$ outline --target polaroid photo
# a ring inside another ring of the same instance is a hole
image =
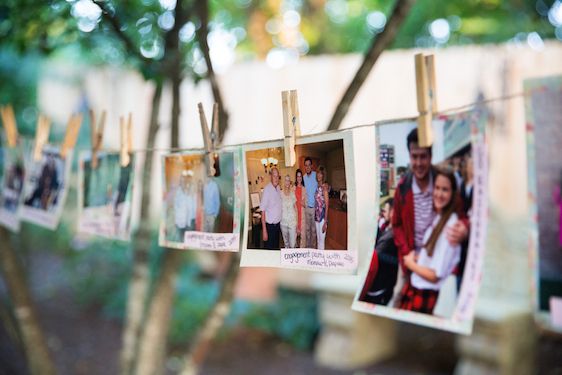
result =
[[[131,230],[131,216],[134,162],[134,156],[126,167],[120,166],[120,153],[110,153],[102,152],[97,155],[97,168],[92,167],[91,151],[82,151],[79,156],[78,217],[78,233],[95,235],[111,239],[130,240]]]
[[[242,180],[240,171],[241,159],[241,152],[239,148],[231,150],[225,149],[214,154],[214,162],[215,176],[208,176],[208,167],[205,161],[205,154],[200,151],[170,154],[163,156],[163,207],[160,228],[159,242],[161,246],[181,249],[237,252],[240,248],[240,233],[242,225]]]
[[[54,230],[57,228],[63,211],[68,189],[72,162],[72,150],[66,154],[66,159],[61,157],[59,148],[51,145],[46,145],[43,147],[41,159],[37,161],[32,160],[31,152],[27,154],[28,160],[26,164],[26,172],[24,186],[24,194],[23,203],[20,209],[20,218],[25,221],[29,222]]]
[[[527,130],[527,146],[529,205],[530,209],[531,233],[529,242],[534,278],[532,291],[533,295],[537,322],[546,329],[562,332],[562,163],[562,159],[558,153],[562,142],[562,76],[529,79],[524,82],[525,92],[530,93],[525,99]]]
[[[375,244],[366,273],[352,306],[354,310],[454,332],[467,334],[471,333],[475,304],[480,284],[485,245],[487,218],[487,158],[483,132],[487,116],[482,110],[476,110],[440,118],[433,121],[434,141],[431,148],[419,148],[416,122],[393,123],[377,126],[378,174],[379,195],[376,203],[380,210],[376,226],[370,233],[376,233]],[[455,231],[456,237],[451,237],[451,230]]]
[[[299,137],[296,141],[296,164],[292,167],[285,167],[283,141],[266,142],[245,146],[244,168],[249,206],[247,208],[244,248],[241,259],[241,266],[259,266],[301,269],[339,273],[355,273],[357,268],[359,243],[358,236],[358,193],[370,186],[368,173],[357,176],[355,163],[359,158],[360,147],[355,148],[357,139],[369,139],[367,134],[371,133],[371,146],[374,142],[374,128]],[[366,183],[362,185],[358,179],[366,179]],[[373,180],[371,192],[375,188]]]
[[[22,202],[23,196],[25,176],[25,167],[24,152],[26,140],[21,139],[16,147],[10,148],[5,143],[2,152],[3,163],[2,172],[3,173],[1,183],[2,189],[0,195],[0,224],[12,232],[19,232],[20,224],[19,210]]]

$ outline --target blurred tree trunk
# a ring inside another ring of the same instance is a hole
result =
[[[155,287],[154,295],[151,301],[142,337],[140,341],[139,355],[136,374],[141,375],[148,375],[163,374],[165,371],[165,363],[168,335],[171,318],[171,314],[176,288],[177,272],[181,263],[182,250],[167,249],[164,255],[163,263],[161,267],[160,274]]]
[[[23,269],[12,246],[7,230],[0,227],[0,243],[3,244],[1,249],[0,260],[2,270],[9,294],[13,305],[16,318],[30,370],[32,374],[55,374],[55,367],[50,355],[46,342],[45,337],[39,323],[35,306],[32,300],[30,291],[24,276]]]
[[[127,325],[124,341],[122,374],[141,373],[152,374],[158,372],[162,369],[175,286],[175,280],[180,261],[178,252],[166,250],[158,278],[155,282],[155,289],[152,298],[147,294],[150,282],[148,258],[151,230],[149,210],[151,180],[153,179],[152,172],[153,153],[149,150],[154,147],[162,86],[158,85],[158,101],[153,100],[153,109],[149,134],[143,180],[143,208],[141,212],[141,228],[137,237],[139,242],[135,254],[135,270],[131,287],[134,292],[130,292]],[[179,0],[176,5],[174,26],[165,35],[165,54],[162,60],[161,71],[170,79],[172,90],[171,147],[176,149],[179,144],[180,86],[183,78],[181,54],[179,40],[179,31],[188,19],[190,10],[186,6],[186,1]]]
[[[181,261],[182,252],[178,250],[167,249],[163,255],[163,260],[159,275],[155,283],[154,293],[149,306],[139,347],[139,355],[136,367],[136,374],[149,375],[163,373],[166,353],[168,333],[175,294],[177,274]],[[179,145],[179,119],[181,110],[180,105],[181,101],[180,88],[182,78],[180,57],[179,52],[172,56],[172,66],[170,72],[170,76],[172,88],[171,147],[176,149]]]
[[[162,256],[163,258],[161,269],[155,282],[154,292],[149,304],[144,322],[138,348],[138,359],[136,365],[136,374],[146,374],[150,375],[163,373],[164,369],[168,335],[175,293],[177,275],[181,262],[182,251],[167,249]],[[179,31],[189,17],[190,9],[186,7],[186,2],[181,0],[176,3],[174,27],[167,34],[165,40],[165,56],[163,60],[172,91],[171,126],[170,144],[172,149],[179,148],[179,121],[181,113],[181,84],[183,79],[182,62],[182,57],[180,49]]]
[[[150,218],[151,189],[153,157],[152,152],[148,151],[145,155],[144,165],[142,169],[142,186],[143,186],[139,229],[134,239],[133,252],[133,272],[129,287],[121,356],[121,374],[127,375],[132,373],[138,349],[138,345],[150,282],[150,275],[148,257],[151,241],[152,228]],[[154,148],[156,136],[158,129],[158,120],[162,90],[162,84],[157,81],[152,100],[152,107],[147,142],[147,149]]]
[[[209,0],[199,0],[195,2],[195,10],[202,24],[197,32],[197,39],[205,60],[207,69],[207,77],[209,80],[214,100],[219,105],[219,134],[218,141],[221,142],[228,128],[228,113],[223,101],[221,92],[216,75],[215,74],[211,59],[207,37],[208,37],[209,5]]]
[[[186,355],[183,368],[180,373],[183,375],[193,375],[199,373],[201,367],[219,330],[223,325],[226,317],[230,311],[234,295],[234,290],[239,271],[240,253],[230,253],[228,267],[220,285],[219,296],[213,306],[189,351]],[[225,132],[228,128],[228,113],[222,101],[222,95],[214,71],[210,57],[209,48],[207,41],[209,5],[208,0],[197,2],[196,10],[201,20],[201,26],[198,32],[198,38],[207,66],[207,74],[210,81],[215,102],[219,104],[219,143],[221,142]]]
[[[394,40],[402,24],[416,0],[397,0],[392,12],[384,29],[381,33],[374,36],[372,43],[364,58],[362,63],[355,75],[338,105],[331,119],[327,130],[336,130],[340,128],[341,124],[347,113],[351,104],[359,91],[382,52],[389,47]]]
[[[221,288],[219,296],[212,309],[199,332],[197,337],[185,359],[184,367],[180,373],[182,375],[194,375],[198,374],[213,342],[219,330],[223,325],[226,317],[230,311],[234,295],[234,291],[239,270],[240,256],[240,252],[229,254],[230,256],[228,268],[221,284]]]

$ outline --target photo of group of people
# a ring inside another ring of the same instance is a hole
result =
[[[530,217],[533,230],[530,238],[531,252],[535,266],[535,303],[538,320],[542,326],[556,329],[558,332],[562,331],[562,174],[562,159],[558,153],[562,140],[562,108],[560,104],[562,97],[562,76],[525,80],[525,90],[533,94],[526,98],[528,175]]]
[[[347,227],[346,182],[344,150],[344,144],[342,139],[321,142],[297,145],[295,148],[297,161],[294,167],[285,167],[284,151],[282,147],[271,147],[246,151],[246,164],[251,207],[248,220],[252,225],[248,227],[248,249],[278,250],[282,248],[304,248],[320,250],[347,250]]]
[[[130,236],[131,201],[132,197],[133,168],[134,160],[124,167],[120,163],[120,155],[116,153],[101,153],[97,155],[97,163],[96,168],[92,168],[92,158],[90,150],[80,154],[79,165],[79,180],[80,184],[78,189],[79,215],[78,232],[97,235],[108,238],[127,240]]]
[[[163,157],[164,175],[164,207],[160,233],[160,242],[162,246],[186,249],[193,249],[239,251],[240,217],[240,199],[239,170],[238,166],[239,156],[234,152],[224,151],[214,155],[214,164],[215,176],[209,176],[209,169],[205,161],[205,155],[201,153],[171,154]]]
[[[9,148],[2,148],[3,164],[2,189],[0,197],[0,224],[14,232],[19,231],[20,223],[18,211],[22,201],[25,172],[24,158],[21,147]]]
[[[21,211],[20,217],[24,220],[53,229],[57,227],[61,216],[66,198],[68,187],[66,180],[70,173],[72,157],[72,152],[69,152],[63,160],[58,147],[47,145],[43,147],[41,159],[38,161],[29,161],[25,179],[23,204]]]
[[[473,217],[474,166],[472,153],[471,116],[461,115],[443,121],[434,122],[435,141],[431,147],[420,147],[416,123],[408,123],[379,126],[378,135],[381,150],[379,154],[380,184],[386,187],[385,194],[380,197],[380,211],[375,246],[365,280],[356,298],[360,303],[353,306],[359,310],[376,313],[382,311],[381,306],[448,319],[454,319],[463,280],[463,276],[470,249],[470,234]],[[466,330],[466,324],[462,328],[451,326],[449,330]],[[417,318],[401,314],[403,320]],[[427,325],[431,325],[432,320],[426,320]],[[450,133],[457,133],[453,138]],[[455,138],[455,144],[450,143]]]

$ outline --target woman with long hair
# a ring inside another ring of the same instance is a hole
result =
[[[326,168],[320,165],[316,172],[316,176],[318,184],[318,187],[315,193],[315,221],[317,237],[317,249],[321,250],[325,250],[325,243],[328,221],[328,210],[329,206],[328,187],[326,180]]]
[[[285,175],[283,189],[281,194],[282,208],[282,215],[280,225],[285,249],[286,248],[296,248],[297,219],[296,197],[292,189],[290,175]]]
[[[300,247],[302,247],[302,234],[305,233],[305,223],[303,211],[306,204],[306,192],[304,187],[304,183],[303,174],[301,170],[297,168],[295,175],[295,195],[296,199],[297,221],[297,239]]]
[[[452,274],[460,259],[461,245],[452,246],[446,238],[446,228],[454,225],[458,219],[456,203],[457,188],[455,175],[450,170],[437,170],[434,176],[433,197],[433,208],[435,215],[431,225],[426,231],[424,237],[424,246],[418,254],[412,251],[404,257],[404,264],[411,273],[409,278],[402,289],[399,307],[402,309],[431,314],[436,304],[440,289],[448,276]]]

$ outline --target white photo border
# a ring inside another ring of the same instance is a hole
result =
[[[73,150],[69,150],[63,160],[64,164],[64,183],[63,188],[60,192],[59,201],[55,210],[53,213],[47,213],[42,210],[26,206],[22,201],[18,213],[21,220],[41,226],[51,230],[56,230],[60,222],[63,213],[70,184],[72,165]],[[29,161],[25,164],[26,172],[24,186],[26,188],[29,181],[31,169],[34,164],[42,162],[45,153],[52,153],[60,155],[60,147],[49,144],[43,146],[41,161],[35,162],[31,153],[27,156]]]
[[[473,207],[476,226],[472,222],[468,252],[462,285],[452,317],[447,318],[361,301],[359,299],[362,289],[367,278],[369,269],[366,267],[352,304],[352,310],[424,326],[467,335],[471,334],[475,309],[482,277],[483,259],[485,255],[485,248],[488,213],[488,158],[484,130],[488,119],[487,112],[482,108],[477,108],[471,111],[456,115],[466,115],[471,117],[471,139],[472,155],[474,163],[474,188]],[[376,206],[379,206],[380,172],[377,160],[377,191]],[[377,125],[377,139],[376,143],[377,153],[380,148],[378,127],[383,126],[392,126],[385,124]],[[370,260],[374,247],[370,249],[369,256]]]
[[[359,244],[357,226],[358,210],[357,206],[358,198],[356,180],[356,168],[355,163],[357,155],[354,154],[354,134],[365,134],[365,129],[362,133],[359,129],[351,129],[342,131],[297,137],[296,145],[303,145],[338,140],[343,140],[345,170],[347,197],[348,242],[346,250],[339,250],[342,254],[353,256],[355,260],[351,269],[320,269],[316,267],[298,267],[298,269],[343,274],[356,274],[358,264]],[[264,267],[287,268],[281,264],[281,250],[251,249],[247,248],[248,240],[248,234],[250,222],[247,218],[250,212],[248,198],[245,205],[246,218],[244,222],[243,245],[240,267]],[[283,147],[284,145],[282,140],[249,144],[243,147],[243,161],[244,181],[248,180],[246,157],[247,152],[261,149]],[[249,185],[245,182],[245,196],[249,196]]]
[[[133,155],[131,158],[132,170],[127,190],[131,189],[130,196],[130,207],[127,219],[128,223],[128,232],[123,236],[110,236],[94,231],[84,230],[83,225],[84,211],[85,213],[84,202],[85,175],[84,168],[85,162],[91,161],[92,154],[91,150],[84,150],[79,153],[78,160],[78,166],[77,205],[78,219],[75,233],[96,236],[102,238],[119,240],[124,241],[130,241],[131,239],[133,230],[132,225],[133,194],[135,193],[135,186],[134,182],[135,178],[134,174],[137,158]],[[98,160],[111,155],[115,155],[119,156],[119,152],[103,151],[98,153]]]
[[[165,235],[165,218],[167,210],[164,206],[162,207],[159,222],[159,246],[164,247],[182,250],[221,251],[219,252],[239,252],[241,245],[241,231],[243,227],[244,218],[241,213],[243,205],[242,199],[244,190],[241,185],[242,181],[242,175],[241,171],[242,167],[242,149],[238,146],[233,147],[227,147],[221,148],[215,151],[219,156],[224,153],[231,153],[233,157],[233,184],[234,198],[233,221],[233,229],[232,233],[235,239],[231,248],[216,250],[211,248],[189,247],[179,242],[166,240]],[[199,156],[204,157],[205,152],[200,149],[165,154],[160,157],[162,168],[161,179],[162,177],[162,189],[166,188],[165,163],[166,158],[180,155],[193,156]],[[205,234],[205,232],[190,232],[197,233]],[[162,191],[162,198],[164,192]]]

